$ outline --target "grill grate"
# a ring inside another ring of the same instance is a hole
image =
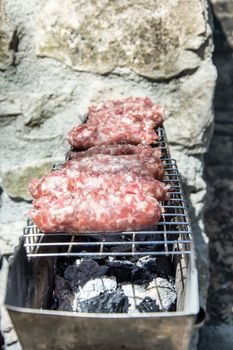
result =
[[[170,158],[165,132],[162,126],[157,129],[160,141],[155,144],[161,147],[163,155],[162,159],[164,164],[165,172],[164,182],[170,185],[172,192],[169,200],[161,202],[164,212],[158,224],[148,230],[136,231],[130,231],[114,233],[80,233],[76,234],[66,233],[59,233],[45,234],[38,229],[29,218],[27,224],[24,230],[24,244],[28,257],[49,256],[62,256],[89,257],[94,258],[108,256],[129,256],[158,255],[167,255],[190,254],[192,249],[192,234],[180,177],[175,160]],[[54,166],[53,170],[57,169],[62,165],[58,164]]]

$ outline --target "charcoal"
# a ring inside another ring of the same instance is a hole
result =
[[[153,299],[149,297],[146,297],[140,304],[136,306],[136,309],[140,312],[157,312],[159,311],[159,307]]]
[[[143,268],[153,275],[153,277],[158,274],[157,267],[157,257],[146,256],[141,258],[140,258],[136,264],[138,266]]]
[[[60,257],[57,262],[56,270],[58,275],[61,275],[59,276],[64,277],[64,272],[68,266],[70,266],[75,263],[76,259],[74,258],[67,258],[69,259],[62,257]]]
[[[127,313],[128,311],[128,299],[123,293],[119,291],[109,292],[106,291],[98,296],[87,300],[83,301],[80,302],[80,308],[82,312],[103,313]]]
[[[83,299],[81,300],[90,299],[96,297],[97,297],[102,293],[106,291],[115,291],[117,287],[117,283],[115,278],[113,277],[110,278],[106,277],[100,277],[102,278],[98,278],[90,280],[82,287],[79,290],[77,294],[78,299]]]
[[[52,307],[60,310],[69,311],[73,311],[72,307],[74,299],[74,295],[72,291],[70,290],[68,281],[67,281],[63,278],[57,275],[55,279],[55,289],[53,295],[53,303]]]
[[[70,289],[69,286],[69,282],[65,279],[57,275],[56,274],[55,283],[55,289],[57,292],[61,292],[59,291]]]
[[[113,260],[108,262],[107,261],[108,268],[109,267],[108,271],[108,275],[110,276],[114,276],[116,278],[117,282],[118,283],[131,282],[137,284],[144,285],[148,285],[151,280],[152,280],[153,276],[149,270],[148,271],[143,267],[138,266],[135,264],[129,261],[119,260]]]
[[[90,259],[87,259],[83,260],[78,260],[72,265],[67,267],[64,273],[65,280],[66,279],[70,281],[71,288],[74,289],[75,287],[82,286],[86,283],[91,279],[105,275],[107,273],[108,267],[104,266],[99,266],[99,264],[95,261]]]
[[[123,259],[108,258],[96,260],[88,259],[80,259],[70,262],[74,264],[68,266],[62,262],[59,269],[65,267],[63,277],[56,275],[55,284],[55,289],[53,295],[53,303],[52,308],[62,310],[80,312],[99,312],[103,313],[120,312],[126,312],[130,313],[141,312],[147,312],[170,311],[175,310],[176,302],[176,295],[174,279],[174,271],[170,257],[153,257],[148,255],[139,259],[133,258],[129,260]]]
[[[149,297],[156,302],[158,306],[160,311],[168,311],[173,308],[176,300],[176,294],[174,282],[169,281],[165,279],[158,277],[151,281],[147,287],[143,286],[131,284],[123,284],[122,289],[124,293],[129,299],[129,312],[134,312],[137,310],[137,306],[147,297]]]
[[[175,277],[175,273],[172,262],[170,257],[163,256],[159,256],[156,260],[156,266],[158,278],[159,277],[167,279],[173,278]]]

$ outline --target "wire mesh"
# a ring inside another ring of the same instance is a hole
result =
[[[59,233],[44,233],[39,230],[29,218],[27,221],[27,225],[24,230],[24,243],[28,257],[48,256],[87,257],[94,258],[108,256],[124,256],[167,255],[190,254],[192,249],[192,235],[191,228],[179,172],[175,160],[170,158],[170,154],[163,126],[157,129],[159,140],[155,145],[162,149],[162,159],[165,171],[165,176],[163,181],[170,186],[171,190],[169,199],[160,203],[163,208],[163,213],[158,224],[148,230],[100,233],[87,232],[74,234],[65,232]],[[61,164],[56,164],[53,168],[53,170],[61,168]]]

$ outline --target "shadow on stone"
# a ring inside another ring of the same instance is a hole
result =
[[[207,309],[208,318],[205,327],[202,328],[200,333],[199,350],[219,350],[217,349],[229,350],[233,348],[232,294],[233,294],[232,272],[233,268],[233,240],[232,236],[233,226],[233,214],[231,200],[233,193],[233,162],[232,158],[233,150],[233,53],[227,41],[220,22],[214,17],[214,41],[215,45],[214,60],[218,72],[218,76],[215,97],[215,130],[209,150],[205,158],[205,179],[208,185],[206,209],[205,214],[205,225],[207,234],[209,238],[210,278],[210,283],[208,292]]]

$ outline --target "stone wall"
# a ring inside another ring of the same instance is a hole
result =
[[[201,302],[205,304],[206,293],[208,282],[208,259],[207,248],[208,240],[203,229],[203,210],[206,187],[203,177],[203,156],[207,149],[213,131],[213,119],[212,104],[216,75],[216,71],[212,61],[212,41],[208,7],[206,0],[164,0],[157,2],[150,0],[126,0],[121,2],[106,0],[69,0],[65,1],[21,0],[0,0],[0,84],[1,166],[0,170],[1,182],[1,215],[0,253],[3,257],[11,254],[23,227],[25,214],[30,206],[30,197],[27,190],[27,183],[32,177],[39,176],[50,169],[54,162],[64,160],[64,155],[68,148],[68,144],[65,138],[67,131],[84,120],[88,105],[105,99],[132,96],[148,96],[165,107],[167,113],[166,128],[173,157],[177,158],[179,167],[183,176],[186,192],[190,199],[190,210],[193,216],[193,223],[200,280]],[[4,336],[11,333],[8,325],[2,328]],[[6,340],[8,349],[13,342]]]

